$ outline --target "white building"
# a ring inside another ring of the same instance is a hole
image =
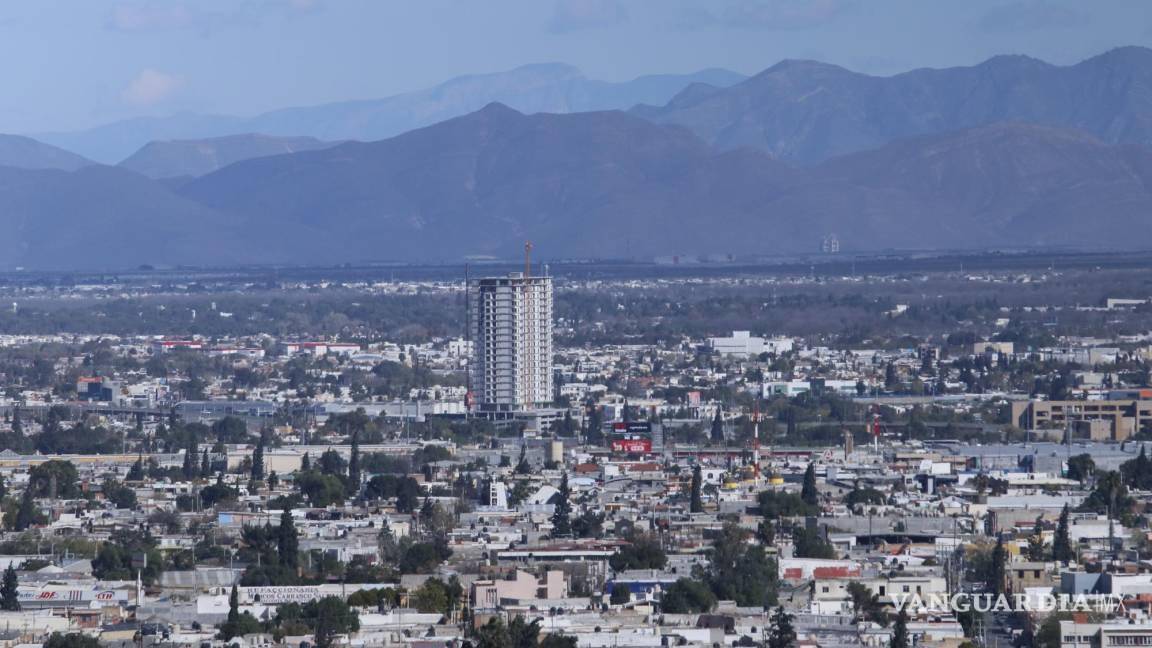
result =
[[[757,356],[763,353],[774,354],[778,355],[792,351],[795,342],[790,338],[767,338],[751,336],[749,331],[734,331],[731,337],[717,337],[708,339],[709,347],[721,355]]]
[[[545,406],[553,402],[553,369],[552,332],[553,291],[551,277],[526,277],[521,273],[511,273],[507,277],[479,279],[469,286],[474,351],[470,368],[473,394],[480,412],[490,413],[513,412]]]
[[[731,337],[721,337],[709,338],[709,345],[713,350],[722,355],[740,355],[747,356],[758,355],[764,352],[764,338],[750,335],[750,331],[734,331]]]

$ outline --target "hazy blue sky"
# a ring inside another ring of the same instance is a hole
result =
[[[620,80],[647,73],[685,72],[715,65],[751,74],[785,58],[815,58],[874,74],[890,74],[917,67],[971,64],[998,53],[1025,53],[1056,63],[1070,63],[1119,45],[1152,45],[1152,3],[1148,0],[555,0],[4,0],[0,5],[0,132],[71,129],[135,115],[186,111],[249,114],[278,107],[382,96],[429,86],[455,75],[502,70],[533,62],[558,61],[574,64],[594,78]]]

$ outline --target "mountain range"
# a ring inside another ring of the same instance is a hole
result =
[[[638,106],[633,112],[655,122],[683,125],[723,151],[748,146],[799,164],[813,164],[835,156],[875,148],[897,139],[959,130],[1002,121],[1017,121],[1086,130],[1106,142],[1152,144],[1152,50],[1140,47],[1120,47],[1072,66],[1057,66],[1024,56],[997,56],[975,66],[940,69],[920,69],[888,77],[869,76],[815,61],[783,61],[746,80],[726,88],[694,83],[662,107]]]
[[[34,138],[108,164],[118,163],[152,141],[199,139],[253,133],[282,136],[307,136],[323,140],[378,140],[475,111],[492,102],[501,102],[523,112],[563,113],[628,108],[641,103],[664,103],[693,83],[704,83],[722,88],[745,79],[743,75],[720,69],[709,69],[690,74],[649,75],[618,83],[589,79],[575,67],[563,64],[532,64],[504,72],[457,77],[428,89],[374,100],[336,102],[317,106],[286,108],[250,117],[192,114],[135,118],[76,132],[43,133]]]
[[[0,137],[0,222],[8,235],[0,250],[0,266],[104,268],[145,264],[323,263],[378,260],[450,261],[472,256],[516,257],[527,238],[549,258],[643,258],[680,254],[792,254],[818,251],[824,237],[836,234],[844,250],[1019,248],[1051,245],[1101,249],[1152,248],[1152,149],[1149,145],[1151,52],[1126,47],[1065,68],[1016,57],[999,57],[972,68],[908,72],[922,81],[874,90],[875,79],[821,64],[784,63],[726,89],[696,84],[686,88],[661,108],[528,114],[500,103],[378,141],[324,142],[316,138],[254,135],[150,143],[114,168],[26,139]],[[775,147],[737,143],[736,134],[758,133],[752,122],[779,128]],[[684,116],[712,115],[706,128]],[[960,79],[950,91],[944,78]]]
[[[619,111],[529,116],[495,103],[475,113],[375,143],[348,142],[328,148],[250,159],[171,188],[124,169],[95,166],[72,172],[5,169],[0,175],[0,222],[10,233],[0,263],[36,267],[64,258],[74,267],[153,263],[219,264],[266,261],[312,263],[373,260],[446,261],[473,255],[515,256],[526,238],[553,257],[647,257],[669,254],[767,254],[817,250],[823,236],[836,233],[847,249],[1017,247],[1046,244],[1128,249],[1151,247],[1152,151],[1140,146],[1107,144],[1086,133],[1030,124],[1000,123],[952,133],[902,140],[876,150],[844,156],[813,167],[798,169],[756,150],[716,151],[684,128],[653,123]]]
[[[198,177],[243,160],[267,156],[319,149],[336,145],[309,137],[280,137],[257,134],[244,134],[194,140],[174,140],[150,142],[118,165],[151,178]]]
[[[17,135],[0,135],[0,166],[4,166],[31,169],[53,169],[71,171],[94,164],[92,161],[69,151],[43,143],[31,138]]]

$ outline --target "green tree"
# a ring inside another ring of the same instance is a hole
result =
[[[577,648],[578,643],[576,637],[555,633],[546,634],[540,641],[539,648]]]
[[[553,526],[552,533],[552,537],[557,538],[569,537],[572,535],[571,516],[570,489],[568,483],[568,477],[567,472],[563,472],[556,499],[557,499],[551,521]]]
[[[636,569],[663,569],[667,563],[667,556],[657,539],[648,535],[637,534],[630,538],[630,544],[623,546],[613,555],[609,559],[609,564],[615,572]]]
[[[522,443],[517,464],[514,470],[515,474],[528,475],[532,473],[532,468],[526,457],[526,449],[527,445],[526,443]]]
[[[615,583],[612,588],[610,595],[610,603],[613,605],[622,605],[628,603],[631,599],[631,591],[627,585],[623,583]]]
[[[38,523],[44,522],[44,517],[35,504],[32,488],[29,486],[24,492],[22,496],[13,521],[12,526],[16,531],[23,531]]]
[[[307,497],[311,506],[318,508],[324,508],[334,504],[342,504],[346,498],[344,485],[340,478],[334,475],[321,473],[316,471],[297,473],[296,484],[302,494]],[[411,512],[411,507],[404,511],[398,502],[397,507],[402,512]]]
[[[141,454],[131,467],[125,478],[128,481],[142,481],[144,478],[144,462]]]
[[[1038,516],[1035,521],[1033,531],[1028,540],[1027,553],[1029,560],[1036,561],[1045,561],[1047,558],[1047,548],[1044,543],[1043,536],[1042,516]]]
[[[700,467],[697,463],[693,469],[690,491],[690,513],[699,513],[703,512],[702,492],[702,476]]]
[[[906,608],[902,606],[897,613],[891,637],[889,644],[889,648],[909,648],[909,638],[907,626],[908,618]]]
[[[796,634],[793,624],[793,617],[786,612],[782,606],[777,607],[770,620],[771,626],[768,635],[768,639],[766,644],[767,648],[789,648],[795,644],[796,638]]]
[[[339,635],[351,633],[359,630],[360,624],[357,612],[349,607],[346,601],[338,597],[330,596],[308,604],[315,609],[308,617],[312,628],[317,648],[330,648]]]
[[[43,497],[72,499],[81,497],[80,481],[76,467],[71,462],[63,460],[49,460],[34,467],[29,473],[29,487],[33,492],[34,496]]]
[[[411,594],[410,601],[412,606],[421,612],[447,614],[450,606],[448,587],[439,579],[432,578],[427,580]]]
[[[735,524],[729,523],[724,526],[713,542],[708,569],[705,575],[705,581],[719,600],[735,600],[738,605],[767,607],[776,603],[777,569],[775,561],[768,557],[764,547],[748,543],[749,534]]]
[[[865,488],[855,488],[846,495],[844,502],[850,508],[854,508],[859,505],[881,505],[885,504],[885,497],[881,492],[871,487]]]
[[[817,486],[814,463],[809,463],[803,477],[801,493],[801,498],[807,505],[815,507],[819,503]]]
[[[265,435],[262,433],[253,451],[251,469],[251,479],[259,481],[265,479],[265,463],[264,459],[265,447]]]
[[[988,590],[997,595],[1004,593],[1005,581],[1005,565],[1007,556],[1002,537],[999,537],[990,557],[991,562],[988,572],[988,582],[986,583]]]
[[[11,562],[3,574],[2,583],[0,583],[0,610],[11,611],[19,611],[21,608],[18,596],[18,579],[16,571]]]
[[[661,608],[663,612],[674,614],[695,613],[709,612],[715,605],[717,601],[716,597],[706,584],[699,581],[687,578],[680,578],[664,590],[661,600]]]
[[[276,535],[279,560],[282,566],[294,569],[298,567],[299,541],[298,534],[290,509],[285,509],[282,513]]]
[[[486,624],[477,629],[476,634],[476,648],[511,648],[511,640],[506,625],[497,617],[492,617]]]
[[[198,448],[198,444],[195,432],[189,434],[183,461],[182,473],[185,479],[192,480],[198,476],[196,461],[199,456]]]
[[[720,409],[718,407],[711,424],[710,439],[717,444],[721,444],[725,442],[724,423]]]
[[[1059,517],[1053,541],[1052,550],[1052,554],[1053,560],[1066,563],[1075,559],[1075,555],[1070,540],[1069,519],[1070,515],[1069,506],[1065,504]]]
[[[835,548],[820,536],[818,531],[810,531],[805,527],[797,525],[792,528],[792,535],[794,550],[794,555],[799,558],[810,558],[831,559],[836,558]]]
[[[776,520],[782,517],[791,517],[812,515],[818,512],[816,507],[805,502],[799,494],[779,491],[763,491],[758,497],[760,513],[768,520]]]
[[[1090,477],[1095,470],[1095,462],[1089,454],[1085,453],[1070,457],[1067,461],[1067,478],[1079,481],[1082,484]]]
[[[1060,623],[1063,620],[1070,620],[1072,617],[1071,613],[1065,612],[1053,612],[1047,616],[1036,631],[1034,638],[1034,644],[1035,648],[1061,648],[1062,642]]]
[[[104,493],[106,500],[113,503],[118,509],[135,509],[137,505],[137,498],[134,490],[115,480],[109,479],[103,485],[102,489]]]
[[[854,614],[858,620],[868,620],[882,625],[887,625],[887,618],[884,605],[880,602],[879,595],[874,593],[865,585],[857,581],[852,581],[847,586],[847,591],[852,601]]]
[[[225,641],[229,641],[233,638],[255,633],[261,632],[263,628],[261,623],[249,613],[239,611],[238,590],[234,584],[229,597],[229,611],[225,623],[220,626],[217,637]]]
[[[72,633],[64,634],[57,632],[53,632],[43,644],[43,648],[101,648],[100,642],[94,637],[78,633]]]
[[[361,483],[360,449],[359,444],[359,431],[355,430],[352,434],[351,443],[351,450],[348,473],[349,488],[355,498],[359,494]]]

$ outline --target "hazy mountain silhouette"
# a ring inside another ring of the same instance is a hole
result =
[[[954,131],[1002,121],[1018,121],[1086,130],[1106,142],[1152,144],[1152,50],[1140,47],[1119,48],[1070,66],[1061,67],[1023,56],[998,56],[974,66],[939,69],[920,69],[889,77],[867,76],[832,65],[810,61],[784,61],[730,88],[689,87],[662,107],[640,106],[634,112],[656,122],[683,125],[723,150],[749,146],[800,164],[812,164],[835,156],[875,148],[900,138]]]
[[[1152,248],[1152,152],[1144,146],[1107,144],[1087,133],[1031,124],[997,123],[954,132],[910,138],[799,169],[750,148],[719,152],[683,127],[657,124],[620,111],[526,115],[495,103],[480,111],[375,143],[349,142],[328,148],[248,159],[195,179],[151,180],[122,168],[91,166],[72,172],[0,168],[0,224],[8,234],[0,254],[0,264],[39,267],[121,267],[147,263],[214,265],[239,262],[327,263],[365,260],[446,261],[477,254],[516,258],[526,238],[546,257],[648,257],[678,254],[798,254],[818,251],[823,236],[836,233],[845,252],[890,249],[976,249],[1063,245],[1099,249]]]
[[[162,185],[127,170],[95,165],[70,172],[54,170],[32,170],[0,167],[0,227],[6,233],[0,246],[0,267],[25,266],[35,268],[120,268],[144,263],[165,264],[193,264],[254,262],[266,258],[260,248],[227,238],[228,224],[225,216],[172,193]]]
[[[556,256],[646,256],[678,253],[815,252],[823,235],[837,233],[846,249],[1011,247],[1056,244],[1138,247],[1152,244],[1152,223],[1144,216],[1152,206],[1152,153],[1142,147],[1111,146],[1083,133],[1024,124],[996,124],[960,132],[915,138],[799,171],[749,149],[718,154],[688,132],[615,112],[525,116],[498,104],[473,114],[373,144],[351,143],[325,150],[241,162],[184,186],[184,196],[238,217],[247,227],[282,232],[274,241],[294,258],[330,260],[329,247],[358,258],[449,259],[471,254],[513,255],[526,237]]]
[[[152,178],[171,178],[185,176],[197,177],[240,161],[265,156],[311,150],[332,146],[336,143],[325,142],[309,137],[281,137],[253,134],[245,134],[195,140],[178,140],[150,142],[119,165]]]
[[[492,102],[502,102],[524,112],[562,113],[610,109],[626,109],[640,103],[664,103],[689,84],[701,82],[724,86],[742,81],[745,76],[725,70],[711,69],[684,75],[648,75],[627,82],[613,83],[588,79],[576,68],[562,64],[534,64],[499,73],[460,76],[428,89],[379,99],[337,102],[317,106],[284,108],[249,118],[219,115],[179,114],[175,116],[135,118],[80,131],[38,134],[37,138],[105,163],[117,163],[152,141],[199,139],[249,133],[288,136],[308,136],[326,140],[378,140],[475,111]]]
[[[74,170],[93,164],[92,161],[68,151],[38,141],[27,137],[15,135],[0,135],[0,166],[4,166],[28,169],[45,169]]]

